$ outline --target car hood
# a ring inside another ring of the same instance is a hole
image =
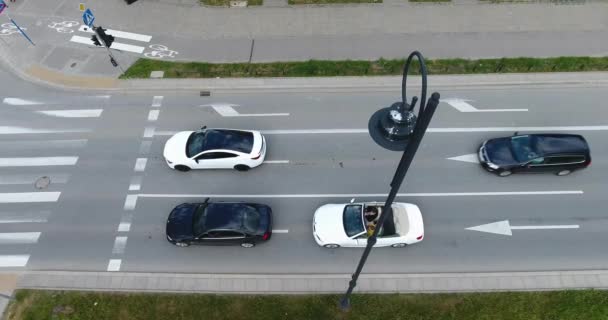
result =
[[[341,242],[349,239],[345,232],[343,222],[343,212],[346,205],[344,204],[327,204],[318,208],[314,214],[313,223],[314,233],[320,238],[323,243],[341,243]]]
[[[189,204],[181,204],[174,208],[170,214],[167,220],[166,229],[166,233],[168,237],[175,241],[178,241],[186,239],[191,239],[193,236],[193,216],[196,206]]]
[[[499,165],[513,165],[518,164],[517,160],[515,159],[511,150],[511,146],[510,137],[506,138],[499,138],[487,140],[485,144],[485,148],[489,162]]]
[[[163,154],[164,158],[172,162],[177,162],[188,159],[186,155],[186,146],[189,136],[195,131],[182,131],[172,136],[165,144]]]

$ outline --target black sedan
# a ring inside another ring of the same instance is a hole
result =
[[[192,244],[209,245],[240,245],[246,248],[252,247],[259,243],[270,239],[272,231],[272,212],[270,207],[266,205],[253,203],[217,202],[211,202],[207,200],[203,203],[187,203],[181,204],[174,208],[168,218],[166,226],[166,235],[169,242],[178,246],[185,247]]]
[[[519,135],[515,132],[514,136],[491,139],[483,142],[479,150],[478,155],[481,165],[490,172],[494,172],[500,176],[508,176],[515,172],[530,172],[535,173],[550,172],[561,176],[566,175],[575,170],[585,168],[590,165],[591,161],[589,146],[583,136],[570,134],[535,134]]]

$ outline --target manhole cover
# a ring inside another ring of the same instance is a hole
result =
[[[51,181],[50,178],[51,177],[45,176],[38,178],[35,183],[35,188],[38,189],[43,189],[47,188]]]

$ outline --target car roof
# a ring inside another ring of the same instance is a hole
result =
[[[544,155],[571,153],[588,153],[589,151],[588,144],[582,136],[570,134],[536,134],[532,135],[536,138],[536,148]]]
[[[208,203],[208,206],[206,212],[204,226],[205,224],[205,230],[230,230],[251,232],[253,230],[247,230],[244,225],[244,212],[250,211],[252,207],[257,213],[256,205],[249,203],[233,203],[223,202],[213,203]]]
[[[205,144],[206,150],[217,150],[221,149],[234,151],[238,151],[244,153],[250,153],[254,142],[254,136],[252,132],[229,129],[207,129],[206,133]]]

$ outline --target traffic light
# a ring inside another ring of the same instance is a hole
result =
[[[109,48],[115,39],[114,36],[106,34],[105,32],[106,30],[101,27],[97,27],[95,31],[96,31],[97,35],[102,39],[106,46],[107,47]]]
[[[93,35],[91,38],[92,42],[93,40],[94,45],[98,46],[102,46],[102,45],[96,35]]]

